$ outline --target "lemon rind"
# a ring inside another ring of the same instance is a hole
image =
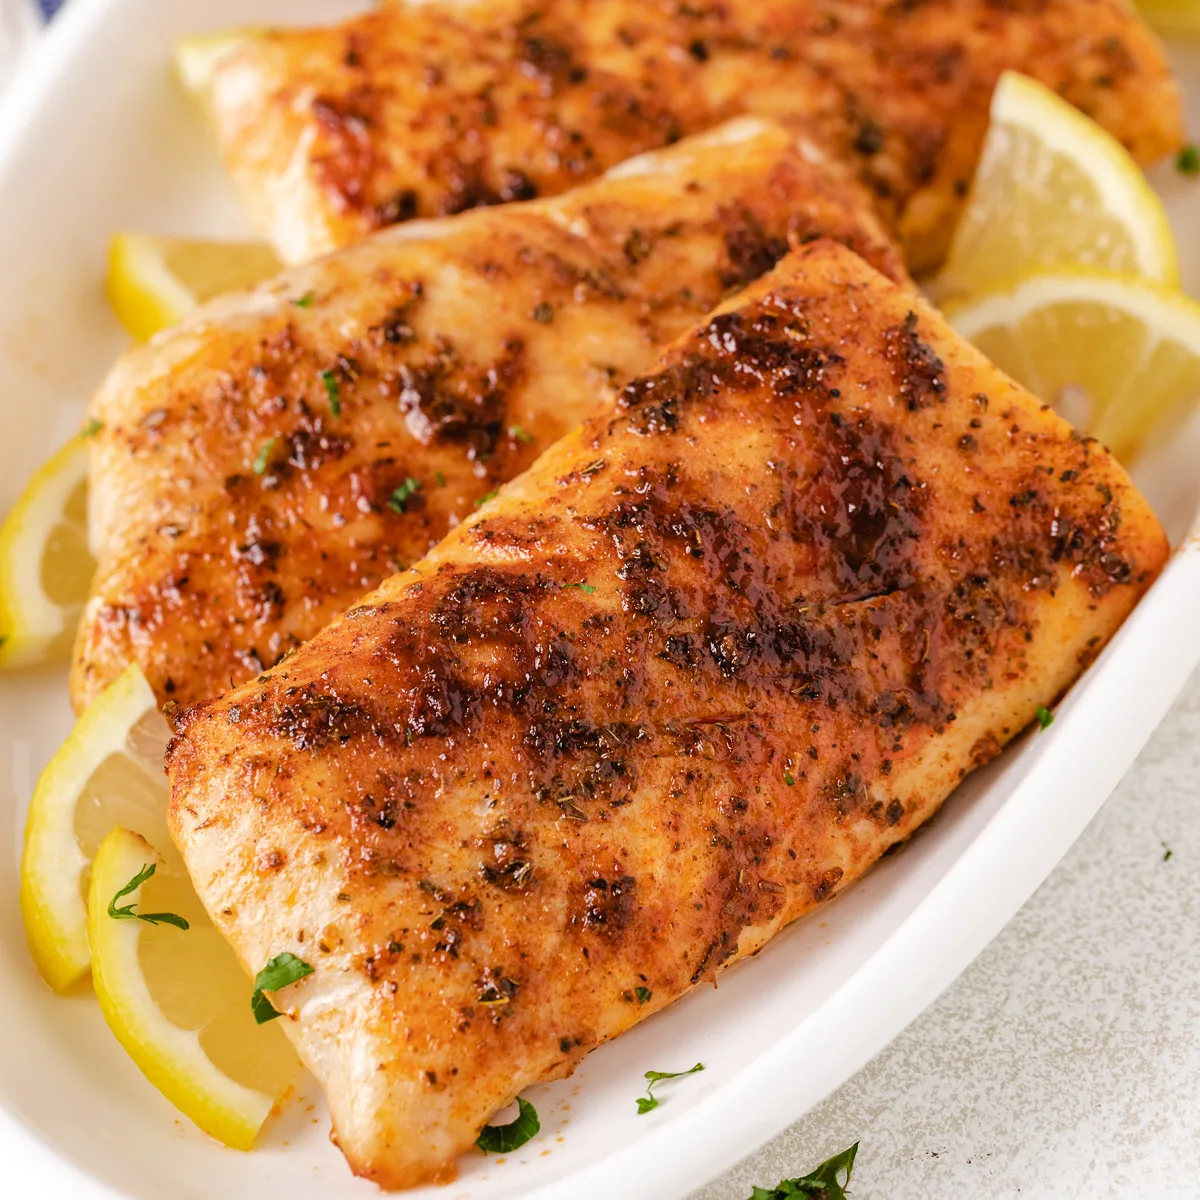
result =
[[[93,982],[107,1025],[144,1075],[176,1108],[210,1136],[235,1149],[249,1150],[275,1102],[273,1098],[240,1084],[219,1070],[204,1051],[197,1031],[181,1029],[168,1020],[156,1004],[140,965],[137,946],[144,926],[136,920],[112,920],[107,915],[108,902],[148,863],[163,864],[163,858],[139,835],[118,827],[106,837],[95,857],[89,897],[89,936],[94,949]],[[122,903],[137,903],[141,888],[124,897]]]
[[[985,329],[1000,325],[1012,327],[1023,316],[1050,301],[1107,304],[1143,319],[1157,342],[1171,337],[1200,356],[1200,302],[1154,280],[1093,268],[1058,268],[1048,271],[1035,271],[992,288],[985,294],[971,300],[948,303],[946,317],[959,334],[969,340]]]
[[[89,864],[74,833],[75,805],[89,778],[110,754],[124,751],[129,730],[146,711],[157,707],[154,694],[138,666],[132,665],[85,711],[40,776],[32,798],[26,824],[21,870],[20,901],[31,951],[44,980],[59,993],[85,974],[91,961],[87,930],[87,913],[80,886],[80,875]]]

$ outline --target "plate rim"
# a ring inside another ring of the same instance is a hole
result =
[[[90,32],[119,0],[72,0],[41,33],[16,70],[0,99],[0,178],[10,170],[10,160],[20,152],[26,122],[51,93]],[[127,1200],[126,1196],[84,1169],[23,1120],[0,1091],[0,1155],[5,1164],[4,1182],[54,1189],[48,1195],[70,1197],[74,1200]]]

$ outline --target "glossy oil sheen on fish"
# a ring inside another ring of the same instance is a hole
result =
[[[685,4],[670,0],[441,0],[433,3],[390,3],[331,28],[259,32],[241,40],[216,65],[207,91],[223,157],[251,212],[285,258],[304,260],[390,223],[563,192],[627,157],[748,112],[800,122],[828,150],[859,173],[917,273],[934,267],[944,252],[983,143],[992,88],[1005,68],[1033,75],[1093,117],[1146,163],[1175,148],[1183,138],[1178,92],[1155,38],[1123,0],[723,0],[718,4]]]
[[[931,815],[968,771],[989,759],[1077,678],[1151,583],[1168,554],[1159,524],[1115,460],[992,367],[913,294],[837,244],[822,240],[796,252],[698,326],[409,571],[397,575],[264,677],[184,715],[169,753],[172,829],[204,903],[252,973],[283,950],[310,961],[316,972],[282,995],[287,1032],[327,1092],[337,1140],[356,1172],[392,1188],[444,1176],[491,1116],[525,1086],[568,1074],[584,1054],[707,981],[848,884]]]
[[[568,196],[394,229],[251,292],[222,300],[119,362],[90,408],[102,429],[92,440],[91,525],[98,567],[77,644],[71,691],[79,709],[134,660],[161,699],[185,705],[211,696],[273,664],[386,577],[419,558],[499,484],[517,474],[725,296],[769,269],[786,250],[818,235],[837,237],[897,279],[905,272],[857,183],[777,125],[747,119],[636,160]]]

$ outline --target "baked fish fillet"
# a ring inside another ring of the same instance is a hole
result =
[[[312,964],[316,974],[278,995],[288,1033],[327,1092],[337,1140],[355,1171],[391,1188],[442,1176],[496,1110],[528,1085],[568,1074],[583,1055],[760,947],[781,928],[841,889],[930,816],[964,775],[991,757],[1080,674],[1135,604],[1168,555],[1162,529],[1117,462],[991,366],[907,288],[891,283],[842,247],[823,241],[800,250],[697,328],[415,566],[392,579],[258,681],[183,714],[168,754],[172,829],[203,902],[251,972],[285,950]]]
[[[104,428],[93,440],[91,534],[99,564],[77,642],[71,692],[80,710],[131,661],[138,661],[159,698],[190,704],[256,675],[398,569],[419,558],[499,483],[512,477],[653,359],[660,348],[708,313],[726,293],[764,273],[789,247],[820,234],[837,236],[898,278],[904,270],[856,181],[825,165],[811,145],[762,120],[743,120],[624,165],[609,176],[561,198],[405,226],[213,306],[120,361],[90,407]]]
[[[1004,68],[1020,70],[1048,84],[1117,135],[1143,164],[1176,147],[1182,138],[1179,96],[1157,41],[1123,0],[729,0],[694,5],[667,0],[437,0],[419,4],[393,3],[335,26],[308,30],[278,29],[236,38],[227,54],[208,49],[201,72],[223,159],[253,215],[284,259],[303,260],[397,221],[562,192],[636,152],[665,144],[745,111],[800,120],[865,179],[916,273],[935,266],[945,249],[983,141],[992,89]]]

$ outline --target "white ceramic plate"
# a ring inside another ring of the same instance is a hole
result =
[[[502,1163],[473,1154],[463,1158],[457,1184],[410,1194],[447,1200],[614,1195],[626,1200],[680,1198],[789,1124],[864,1064],[940,993],[1002,927],[1072,843],[1134,758],[1200,657],[1200,536],[1191,535],[1200,506],[1199,419],[1137,472],[1178,547],[1166,573],[1061,707],[1052,730],[1025,739],[963,785],[928,830],[822,912],[779,936],[760,957],[589,1057],[573,1079],[529,1093],[542,1116],[542,1134]],[[234,236],[248,232],[198,120],[169,78],[169,51],[177,36],[239,23],[328,20],[359,6],[345,0],[74,0],[0,108],[0,510],[9,506],[33,467],[77,426],[84,401],[124,342],[100,291],[106,241],[115,228]],[[17,871],[25,810],[38,772],[70,726],[64,671],[0,679],[0,1194],[17,1198],[177,1200],[346,1200],[378,1193],[351,1175],[327,1139],[327,1121],[317,1088],[307,1077],[251,1155],[225,1150],[191,1127],[149,1086],[111,1037],[90,994],[55,999],[40,982],[27,953],[17,905]],[[1168,167],[1156,176],[1170,199],[1192,292],[1200,282],[1200,185],[1177,179]],[[662,1107],[643,1118],[635,1112],[644,1069],[682,1070],[700,1059],[707,1071],[663,1089]],[[1176,56],[1182,77],[1200,87],[1200,51]]]

